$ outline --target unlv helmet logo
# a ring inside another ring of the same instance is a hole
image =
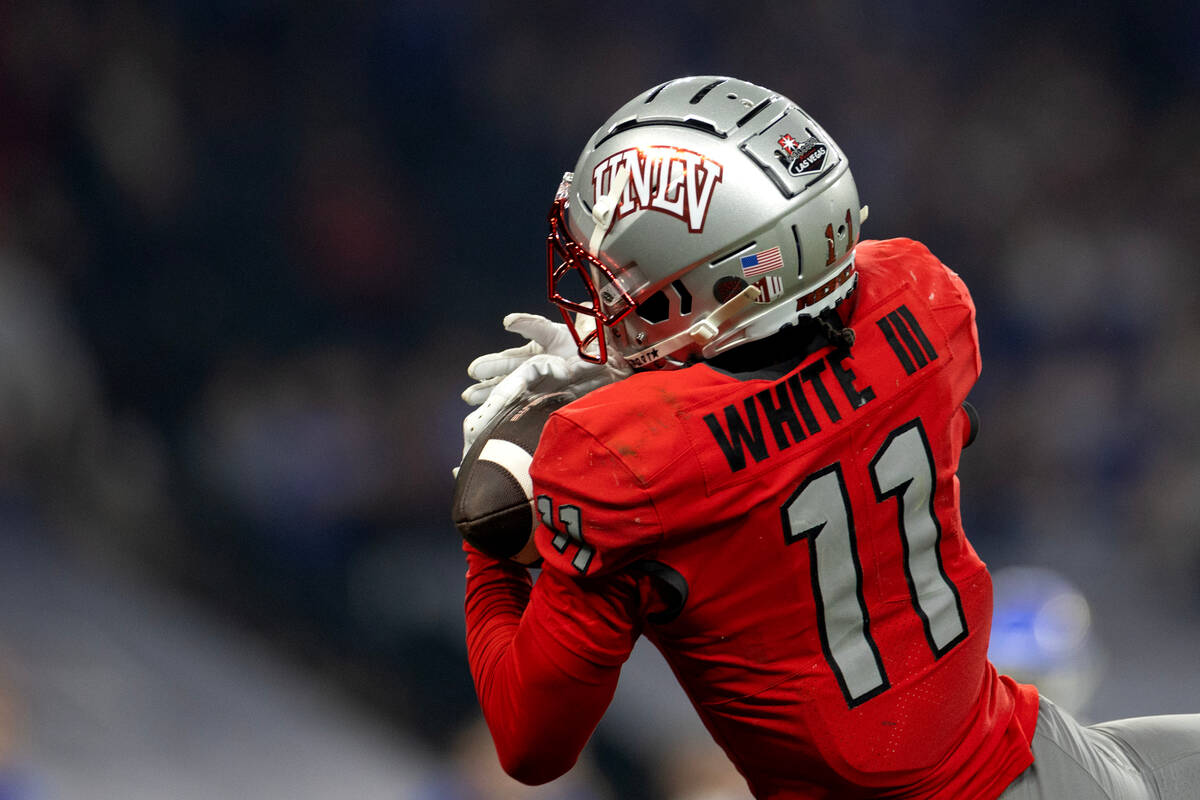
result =
[[[593,202],[609,193],[611,182],[622,166],[629,170],[630,176],[616,208],[612,223],[637,210],[659,211],[684,221],[691,233],[699,233],[703,231],[706,216],[717,184],[722,180],[723,166],[699,153],[670,146],[652,146],[641,148],[629,148],[618,152],[599,163],[592,172]]]
[[[819,172],[824,166],[828,152],[827,146],[806,130],[807,138],[802,141],[798,140],[790,134],[784,134],[777,142],[780,147],[775,154],[785,166],[791,175],[796,176],[808,173]]]

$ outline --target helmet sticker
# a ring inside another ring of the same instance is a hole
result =
[[[777,142],[780,147],[775,153],[791,175],[796,176],[820,171],[824,166],[828,151],[828,147],[809,131],[805,129],[806,138],[802,141],[798,140],[789,133],[780,137]]]
[[[722,165],[696,152],[670,146],[650,146],[622,150],[601,161],[592,172],[593,203],[608,194],[612,182],[622,165],[629,169],[631,177],[620,197],[612,223],[638,210],[658,211],[685,221],[690,233],[701,233],[716,186],[722,179],[723,169]]]
[[[743,273],[748,278],[782,268],[784,266],[780,249],[776,246],[767,250],[742,257],[740,261]]]
[[[783,293],[783,283],[782,278],[776,275],[766,275],[753,283],[760,290],[760,295],[755,301],[756,303],[763,304],[769,303]]]
[[[854,281],[851,286],[856,285],[857,277],[853,253],[849,251],[843,260],[849,263],[834,277],[816,289],[798,298],[796,302],[796,311],[802,311],[807,307],[826,297],[847,282]]]

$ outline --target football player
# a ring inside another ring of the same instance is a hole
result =
[[[966,398],[981,370],[973,302],[964,282],[917,241],[861,239],[863,209],[845,155],[822,127],[786,97],[745,81],[709,76],[672,80],[634,97],[597,130],[560,186],[549,215],[548,293],[565,321],[510,314],[505,323],[530,343],[473,361],[467,401],[482,405],[463,423],[467,444],[508,401],[525,393],[569,388],[583,395],[549,417],[531,467],[542,573],[534,584],[526,567],[467,548],[466,616],[470,668],[503,767],[522,782],[543,783],[570,769],[611,700],[622,664],[641,635],[661,650],[709,731],[759,798],[1195,798],[1200,790],[1200,715],[1147,718],[1083,727],[1031,686],[1000,675],[987,658],[993,583],[961,526],[956,468],[977,427]]]

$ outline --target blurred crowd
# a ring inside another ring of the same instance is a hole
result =
[[[0,0],[0,516],[33,513],[74,548],[98,559],[121,558],[237,616],[301,661],[369,698],[382,714],[449,758],[479,744],[462,639],[460,553],[447,513],[470,357],[511,344],[498,326],[506,311],[544,312],[544,210],[587,135],[628,97],[683,73],[733,74],[788,94],[821,121],[848,154],[870,216],[865,235],[918,237],[966,279],[978,306],[985,368],[973,400],[982,413],[982,438],[963,458],[963,505],[971,538],[993,566],[1040,562],[1059,570],[1099,604],[1200,619],[1200,361],[1200,5],[1176,1],[1075,4],[845,3],[666,3],[546,4],[361,0],[330,5],[261,0]],[[668,751],[633,751],[620,724],[601,730],[595,752],[609,786],[668,784]],[[469,789],[440,787],[430,798],[468,798]]]

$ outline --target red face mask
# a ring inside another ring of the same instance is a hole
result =
[[[557,306],[576,342],[581,358],[592,363],[607,363],[607,350],[604,329],[615,325],[635,307],[635,301],[620,284],[616,273],[571,237],[566,220],[568,206],[567,193],[561,189],[548,214],[550,231],[547,240],[548,299]],[[578,330],[572,315],[587,317],[596,320],[591,330],[585,325],[583,334]],[[598,276],[603,288],[598,288],[595,282]]]

